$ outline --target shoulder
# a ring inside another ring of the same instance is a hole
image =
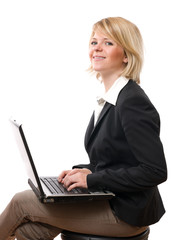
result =
[[[125,104],[132,104],[132,105],[137,104],[144,105],[142,104],[147,104],[152,106],[153,107],[154,107],[152,103],[149,98],[145,92],[141,87],[141,86],[137,84],[137,83],[132,80],[129,80],[129,81],[124,88],[120,91],[117,101],[117,106],[121,107]]]
[[[120,97],[121,101],[122,99],[126,99],[138,97],[144,98],[150,101],[144,90],[142,89],[140,85],[139,85],[135,82],[133,80],[129,80],[129,81],[121,91],[119,94],[118,100]]]
[[[143,116],[148,116],[150,120],[152,118],[159,119],[159,115],[155,107],[145,92],[138,84],[131,80],[126,84],[126,85],[120,92],[117,100],[116,109],[119,113],[122,119],[123,116],[130,117],[131,119],[135,118],[138,119]]]

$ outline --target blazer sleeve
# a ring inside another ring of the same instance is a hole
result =
[[[130,97],[125,98],[124,100],[117,103],[117,109],[120,123],[121,123],[128,145],[134,156],[138,162],[138,165],[132,167],[115,169],[105,169],[87,176],[87,182],[89,188],[97,186],[101,189],[105,189],[110,190],[115,192],[130,191],[141,191],[158,185],[163,182],[167,179],[167,171],[165,158],[162,144],[159,136],[160,130],[160,121],[158,113],[146,95],[138,94]]]
[[[93,164],[77,164],[79,165],[75,165],[71,168],[73,169],[77,168],[81,169],[86,168],[88,169],[92,172],[96,171],[95,170],[94,166],[91,165]]]

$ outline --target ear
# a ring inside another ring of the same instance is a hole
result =
[[[123,60],[124,63],[128,63],[128,59],[126,55]]]

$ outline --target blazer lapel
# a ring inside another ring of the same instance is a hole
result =
[[[102,110],[98,119],[94,128],[95,131],[96,127],[97,125],[98,127],[98,125],[104,117],[108,111],[109,109],[112,105],[107,102],[106,103]]]
[[[112,105],[107,102],[106,102],[105,106],[104,106],[96,123],[94,127],[94,112],[92,116],[86,132],[85,140],[85,144],[87,148],[88,143],[89,144],[97,130],[100,124],[104,118],[108,111]]]
[[[86,147],[88,143],[94,127],[94,113],[93,113],[87,128],[85,136],[85,147]]]

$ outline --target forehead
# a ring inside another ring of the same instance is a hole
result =
[[[113,40],[108,34],[98,31],[96,31],[92,33],[91,39],[103,39],[101,40],[106,39],[104,40],[109,39]]]

